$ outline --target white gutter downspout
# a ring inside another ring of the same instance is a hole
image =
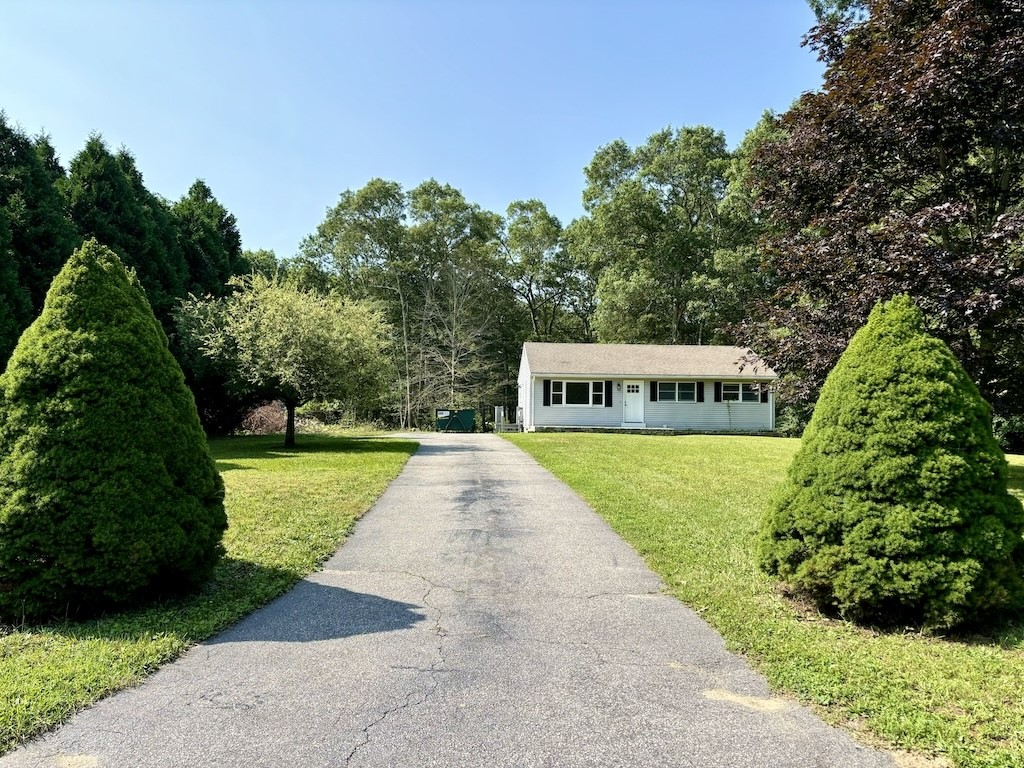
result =
[[[529,406],[530,425],[531,429],[535,429],[535,392],[536,388],[535,385],[537,377],[531,373],[530,381]],[[524,432],[527,430],[524,424]]]

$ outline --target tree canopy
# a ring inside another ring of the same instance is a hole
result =
[[[62,172],[45,137],[33,141],[26,134],[9,123],[5,114],[0,111],[0,260],[0,292],[7,300],[7,306],[0,311],[0,367],[6,361],[20,333],[42,309],[44,297],[52,279],[80,241],[77,231],[65,215],[62,200],[54,184],[54,177]]]
[[[184,294],[188,271],[168,205],[146,189],[133,157],[125,149],[112,154],[100,136],[92,135],[85,147],[71,162],[69,175],[61,185],[71,218],[84,235],[95,238],[115,251],[126,265],[135,268],[157,316],[166,324],[175,301]]]
[[[773,225],[763,245],[774,293],[759,304],[746,338],[789,379],[791,397],[810,403],[845,344],[876,302],[904,292],[916,298],[934,332],[948,343],[999,413],[1019,414],[1023,408],[1016,383],[1024,373],[1024,16],[1013,0],[952,0],[942,3],[908,3],[895,0],[871,0],[863,13],[831,13],[812,33],[809,40],[827,66],[822,90],[805,94],[777,121],[775,138],[760,147],[752,167],[762,213]]]
[[[595,287],[593,323],[598,339],[605,342],[660,343],[705,343],[731,340],[727,325],[743,317],[731,271],[716,266],[715,254],[724,244],[737,245],[723,227],[730,220],[721,216],[732,160],[723,134],[704,125],[663,130],[650,136],[646,143],[633,149],[620,139],[600,148],[585,171],[587,184],[582,197],[587,216],[570,226],[569,245],[576,259],[590,272]]]
[[[189,299],[178,311],[178,328],[191,344],[213,359],[224,361],[236,388],[272,399],[281,399],[289,412],[285,445],[295,445],[295,408],[310,400],[340,400],[355,411],[377,404],[389,370],[386,357],[388,329],[377,310],[369,303],[303,291],[292,282],[255,274],[232,281],[236,291],[221,299]]]
[[[322,288],[333,286],[357,298],[377,301],[394,333],[390,349],[397,378],[392,388],[395,412],[401,425],[409,426],[426,423],[435,406],[476,406],[484,396],[501,397],[513,378],[525,316],[515,301],[501,253],[502,218],[466,200],[459,190],[431,179],[406,192],[396,183],[376,178],[359,190],[344,192],[314,233],[303,242],[299,259],[285,267],[304,284]]]
[[[209,186],[203,180],[197,180],[183,197],[171,207],[171,211],[176,218],[181,246],[187,266],[187,292],[196,295],[222,295],[227,289],[227,284],[231,277],[249,272],[252,266],[244,257],[236,220],[215,198]]]

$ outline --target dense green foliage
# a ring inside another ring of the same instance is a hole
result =
[[[168,206],[145,189],[133,158],[125,150],[112,154],[98,135],[92,135],[85,147],[71,162],[69,176],[60,183],[71,218],[85,237],[93,237],[117,253],[123,263],[135,269],[155,314],[166,324],[176,297],[184,296],[187,268]]]
[[[0,207],[0,359],[5,359],[13,349],[31,311],[31,305],[29,295],[20,282],[13,253],[11,232],[5,211]]]
[[[226,526],[222,483],[210,456],[190,392],[139,284],[113,252],[90,239],[72,255],[52,284],[41,315],[23,335],[0,382],[0,615],[9,618],[84,615],[194,588],[208,577],[221,553],[220,539]]]
[[[743,318],[742,283],[736,283],[728,271],[716,267],[715,252],[730,240],[727,217],[720,215],[732,161],[722,133],[705,126],[663,130],[650,136],[646,143],[633,149],[620,139],[600,148],[586,169],[587,184],[582,196],[587,215],[571,226],[571,252],[590,275],[595,286],[594,328],[599,341],[635,343],[701,343],[730,341],[724,327]]]
[[[208,185],[201,180],[197,180],[182,199],[173,205],[171,210],[178,222],[179,236],[188,270],[187,291],[194,295],[201,296],[206,294],[221,295],[227,291],[227,284],[231,277],[249,272],[250,266],[243,255],[236,219],[217,201]]]
[[[845,346],[877,301],[901,294],[912,295],[927,316],[930,329],[952,349],[999,416],[1024,415],[1020,384],[1024,374],[1024,13],[1019,0],[946,0],[938,2],[811,0],[822,22],[808,38],[826,67],[822,88],[805,94],[778,120],[775,137],[756,152],[752,177],[762,216],[772,224],[762,245],[772,292],[750,312],[754,320],[744,340],[787,377],[786,397],[810,404]]]
[[[512,282],[519,280],[506,270],[505,256],[518,246],[503,243],[502,217],[466,200],[458,190],[431,179],[406,192],[396,183],[376,178],[357,191],[345,191],[314,233],[304,240],[299,258],[286,266],[303,286],[325,290],[332,288],[352,297],[377,301],[393,331],[390,350],[396,375],[389,392],[389,416],[404,426],[428,425],[436,406],[478,407],[482,400],[505,401],[514,396],[514,381],[522,340],[527,337],[529,317],[523,305],[516,301]],[[558,225],[548,220],[547,242]],[[535,208],[536,217],[543,218],[546,212]]]
[[[292,281],[255,274],[235,282],[236,291],[223,299],[192,299],[183,303],[178,312],[178,327],[184,344],[230,371],[235,388],[241,392],[283,401],[288,411],[285,445],[294,445],[294,420],[296,407],[311,400],[341,400],[359,417],[378,407],[389,369],[386,353],[389,330],[372,304],[302,290]]]
[[[172,336],[171,311],[188,291],[196,295],[224,295],[230,277],[256,269],[273,275],[277,259],[268,251],[243,252],[234,216],[221,205],[204,182],[196,181],[185,196],[172,206],[146,188],[134,160],[125,149],[112,154],[98,134],[91,136],[66,173],[46,135],[32,139],[10,125],[0,112],[0,368],[6,362],[21,333],[40,312],[50,282],[85,234],[112,248],[127,265],[134,268],[165,331]],[[219,434],[237,427],[252,402],[229,392],[225,373],[192,356],[172,339],[172,352],[183,367],[205,427]]]
[[[416,443],[374,437],[316,435],[294,451],[281,451],[279,438],[239,438],[211,441],[211,451],[224,477],[229,528],[223,540],[227,555],[219,561],[209,581],[200,594],[86,622],[0,627],[0,753],[49,728],[104,695],[133,684],[195,643],[225,628],[291,587],[334,552],[362,513],[368,509],[416,449]]]
[[[65,215],[61,198],[54,184],[53,172],[62,172],[51,156],[52,150],[44,136],[33,140],[8,123],[5,114],[0,111],[0,294],[5,306],[0,307],[0,367],[6,361],[21,332],[41,310],[44,297],[52,279],[80,240],[74,226]]]
[[[505,271],[513,292],[529,313],[531,340],[544,341],[574,340],[588,332],[580,326],[581,318],[572,305],[571,298],[576,280],[575,267],[566,248],[561,222],[549,212],[540,200],[514,201],[507,209],[505,234],[502,250],[506,260]]]
[[[946,344],[924,332],[921,311],[904,295],[876,307],[865,326],[857,333],[826,381],[779,500],[764,521],[761,544],[761,565],[819,605],[861,622],[943,629],[969,622],[982,622],[1024,607],[1024,512],[1019,501],[1007,492],[1007,465],[992,434],[990,409]]]
[[[897,765],[969,768],[1019,768],[1024,750],[1024,700],[1019,693],[1024,671],[1024,622],[1004,627],[997,636],[936,637],[910,632],[874,632],[845,621],[830,619],[780,596],[774,581],[756,567],[754,533],[771,500],[766,490],[778,485],[800,444],[796,440],[726,436],[653,437],[649,436],[547,433],[506,435],[579,493],[638,552],[662,579],[666,590],[700,613],[724,638],[730,649],[744,654],[778,691],[812,705],[829,722],[852,729],[856,738],[912,751]],[[1024,499],[1024,456],[1010,456],[1012,489]]]

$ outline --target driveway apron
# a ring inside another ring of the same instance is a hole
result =
[[[487,766],[625,766],[693,768],[893,766],[887,755],[860,746],[795,703],[772,695],[767,686],[694,612],[663,592],[659,580],[581,499],[515,446],[493,435],[417,435],[422,446],[325,568],[300,582],[293,590],[132,688],[103,700],[55,731],[0,759],[0,766],[247,766]]]

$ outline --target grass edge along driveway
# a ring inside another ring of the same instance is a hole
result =
[[[68,718],[71,714],[102,697],[133,684],[200,641],[220,631],[278,595],[323,563],[340,545],[358,518],[373,504],[416,449],[416,442],[396,439],[302,435],[295,449],[283,449],[281,436],[230,438],[210,441],[211,450],[224,477],[229,528],[223,539],[227,553],[204,590],[192,597],[91,621],[47,626],[0,627],[0,753]]]
[[[1024,765],[1024,625],[1008,628],[996,637],[943,639],[913,633],[877,633],[824,617],[786,601],[754,563],[753,548],[758,522],[797,448],[799,440],[728,436],[655,436],[549,433],[506,436],[580,494],[645,560],[664,581],[669,592],[699,612],[725,639],[729,648],[745,655],[776,689],[812,706],[825,720],[846,727],[865,742],[942,758],[932,764],[974,768],[1010,768]],[[1010,455],[1012,490],[1024,497],[1024,457]]]

